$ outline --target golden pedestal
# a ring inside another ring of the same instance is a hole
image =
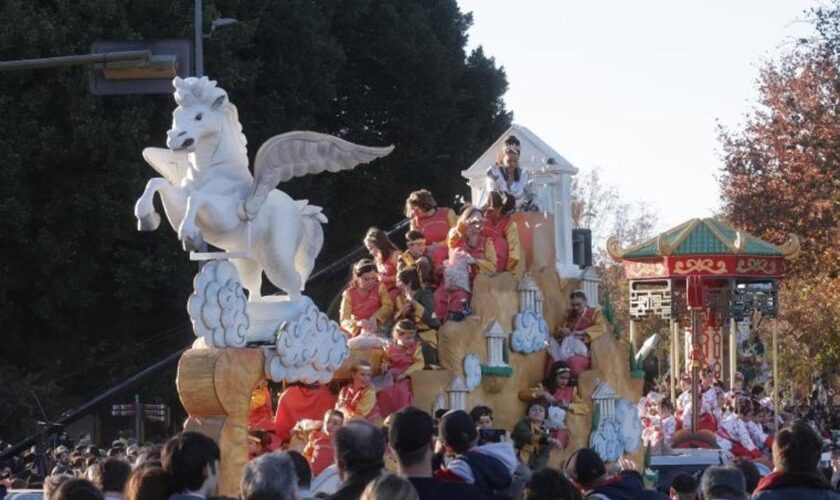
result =
[[[184,431],[196,431],[207,435],[217,442],[221,450],[221,462],[219,494],[238,498],[242,470],[248,461],[247,438],[250,397],[253,390],[264,377],[264,357],[259,349],[227,349],[190,349],[185,352],[179,362],[176,383],[181,401],[189,416],[184,426]]]

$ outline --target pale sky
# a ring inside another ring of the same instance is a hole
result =
[[[811,32],[802,12],[819,4],[813,0],[709,0],[682,1],[580,0],[457,0],[462,11],[474,13],[474,23],[469,33],[469,49],[479,45],[506,70],[510,88],[505,96],[507,108],[514,112],[514,122],[529,128],[582,171],[600,166],[602,177],[617,186],[624,199],[650,202],[659,213],[660,231],[694,217],[711,216],[720,204],[717,177],[722,164],[715,120],[735,128],[758,99],[756,82],[762,63],[793,47],[792,41]]]

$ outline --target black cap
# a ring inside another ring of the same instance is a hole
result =
[[[574,481],[582,485],[590,485],[606,474],[606,470],[603,462],[598,453],[590,448],[581,448],[575,452],[568,458],[565,468],[566,474]]]
[[[389,442],[393,449],[399,452],[409,452],[417,450],[425,446],[429,446],[433,436],[434,422],[431,416],[427,413],[415,407],[409,406],[391,415],[391,420],[388,435]]]
[[[439,426],[440,434],[445,444],[451,447],[457,452],[462,453],[466,451],[472,442],[478,438],[476,424],[469,414],[462,410],[453,410],[446,413],[441,419]]]

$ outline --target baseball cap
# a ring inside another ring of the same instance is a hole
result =
[[[431,416],[427,413],[415,407],[408,406],[395,413],[390,416],[391,420],[388,433],[389,442],[393,449],[399,452],[409,452],[417,450],[424,446],[428,446],[433,436],[434,422]]]

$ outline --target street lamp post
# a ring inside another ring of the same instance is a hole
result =
[[[195,12],[195,77],[200,77],[204,76],[203,45],[203,40],[210,37],[217,29],[226,26],[237,24],[238,20],[231,18],[219,18],[214,20],[211,25],[210,32],[206,34],[203,31],[203,0],[194,0]]]

